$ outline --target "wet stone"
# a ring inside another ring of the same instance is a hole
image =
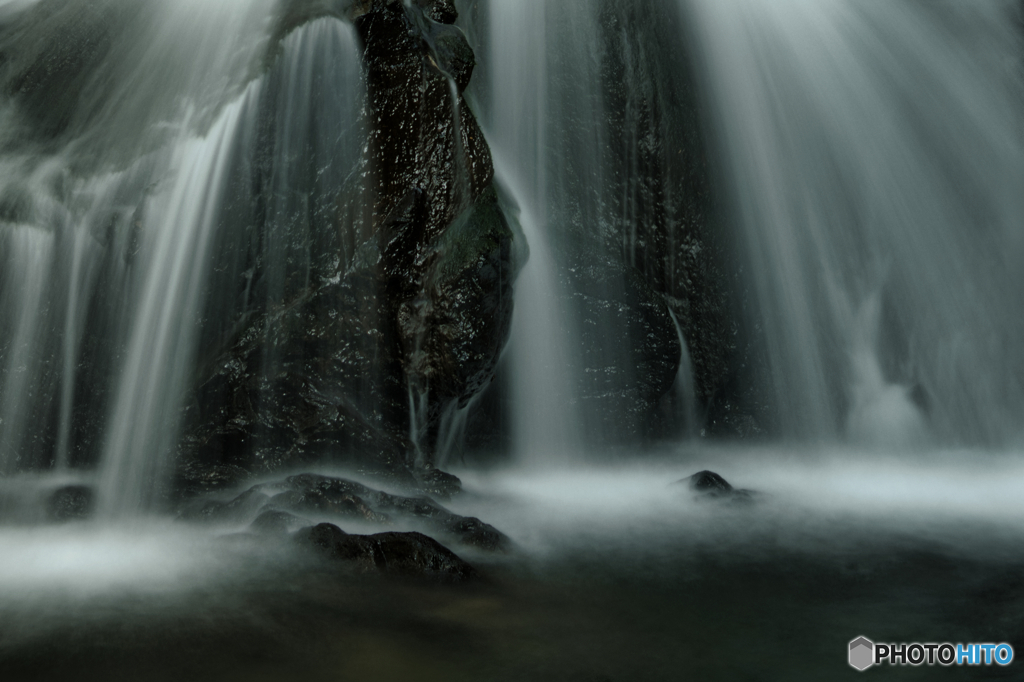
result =
[[[704,470],[678,482],[679,485],[685,484],[692,491],[702,498],[728,499],[738,501],[748,501],[753,499],[753,491],[742,489],[736,489],[721,476],[715,472]]]
[[[325,517],[342,520],[351,520],[389,527],[402,520],[451,542],[481,550],[503,552],[512,550],[514,546],[510,538],[494,527],[477,518],[455,514],[426,495],[409,497],[377,490],[351,480],[314,474],[300,474],[275,482],[258,484],[229,501],[198,499],[186,505],[179,514],[179,520],[198,522],[241,522],[258,516],[257,521],[270,512],[284,513],[291,517]],[[450,491],[457,477],[437,471],[433,478]],[[260,523],[271,525],[278,522],[269,517]]]
[[[261,513],[250,526],[250,532],[261,535],[284,535],[298,528],[309,524],[309,521],[284,511],[278,510],[268,510]]]
[[[326,558],[347,563],[363,572],[379,572],[390,576],[422,579],[442,583],[463,583],[479,576],[474,568],[450,550],[428,536],[415,532],[401,533],[389,532],[366,536],[348,534],[333,524],[324,523],[295,532],[294,539],[298,544],[312,548]]]
[[[56,489],[50,496],[48,501],[47,510],[50,520],[58,522],[65,522],[85,519],[91,516],[94,510],[95,502],[93,491],[88,486],[78,485],[71,485]]]
[[[438,469],[429,469],[415,472],[414,475],[424,493],[443,499],[448,499],[462,492],[461,480],[453,475]]]

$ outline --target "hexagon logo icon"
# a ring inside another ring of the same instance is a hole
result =
[[[859,671],[864,671],[873,665],[874,653],[874,643],[862,636],[861,636],[849,642],[849,664]]]

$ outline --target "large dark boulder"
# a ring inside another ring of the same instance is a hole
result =
[[[413,487],[431,468],[442,415],[466,403],[490,383],[510,329],[515,262],[511,230],[499,206],[490,154],[476,119],[460,95],[473,71],[473,53],[461,32],[452,25],[455,7],[446,2],[376,0],[356,3],[295,2],[290,23],[327,15],[352,17],[364,48],[367,95],[365,108],[366,140],[356,170],[336,193],[331,220],[307,226],[317,247],[309,281],[290,282],[286,294],[243,316],[224,348],[212,350],[186,413],[186,434],[179,452],[179,491],[187,495],[205,491],[227,471],[268,472],[330,460]],[[248,274],[258,291],[267,280],[258,261]]]
[[[685,486],[700,499],[710,499],[725,500],[733,502],[751,502],[756,494],[751,490],[735,488],[719,474],[709,470],[705,470],[696,473],[689,477],[678,481],[676,485]]]
[[[403,533],[389,532],[366,536],[348,534],[333,524],[324,523],[297,531],[294,537],[297,543],[313,549],[326,558],[347,563],[364,572],[379,572],[390,576],[422,579],[442,583],[461,583],[479,577],[475,569],[455,554],[428,536],[415,532]]]

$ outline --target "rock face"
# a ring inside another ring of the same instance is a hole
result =
[[[746,322],[747,300],[753,300],[744,285],[715,193],[716,179],[695,71],[686,48],[688,28],[677,3],[630,0],[595,0],[587,3],[545,3],[546,29],[559,40],[528,39],[519,43],[546,50],[544,63],[547,161],[550,170],[544,191],[548,235],[568,298],[564,309],[574,311],[581,352],[578,393],[589,447],[656,442],[680,437],[691,416],[688,404],[671,392],[682,350],[669,310],[678,322],[692,365],[695,416],[704,435],[746,437],[764,433],[768,419],[765,365]],[[511,438],[497,439],[509,409],[499,391],[489,391],[470,420],[467,446],[475,452],[510,446]],[[492,27],[480,24],[472,32],[485,42]],[[504,85],[491,83],[476,94],[483,99]]]
[[[577,310],[584,369],[578,390],[590,433],[599,434],[604,442],[639,443],[656,429],[657,408],[663,396],[669,392],[677,375],[681,353],[677,334],[664,299],[652,289],[637,270],[595,257],[588,259],[576,256],[570,259],[572,309]],[[614,329],[626,335],[614,341],[587,331],[596,329]]]
[[[688,478],[688,483],[690,489],[701,493],[715,495],[727,494],[733,492],[734,487],[718,474],[711,471],[706,470],[697,473]]]
[[[473,51],[453,22],[456,16],[451,2],[378,0],[346,4],[363,44],[367,92],[365,115],[367,138],[357,170],[339,189],[329,219],[315,225],[317,249],[310,282],[291,287],[288,295],[244,315],[224,350],[213,353],[186,414],[187,433],[179,452],[179,488],[187,495],[218,488],[241,472],[263,472],[327,461],[342,462],[412,484],[429,472],[441,417],[454,406],[464,405],[490,382],[510,330],[514,276],[513,235],[499,207],[489,150],[473,115],[460,96],[474,69]],[[335,12],[331,3],[306,3],[299,13],[305,19]],[[267,279],[254,264],[256,289]]]
[[[678,320],[687,343],[704,430],[707,434],[747,437],[762,432],[768,417],[758,386],[758,373],[765,371],[746,326],[745,302],[750,294],[744,289],[715,191],[716,180],[692,58],[680,37],[689,31],[674,4],[603,0],[601,14],[604,56],[603,73],[604,95],[612,129],[610,152],[615,161],[614,213],[628,218],[610,226],[605,240],[621,249],[624,262],[637,271],[651,289],[661,295]]]

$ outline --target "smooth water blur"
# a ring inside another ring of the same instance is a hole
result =
[[[701,49],[733,218],[743,235],[775,387],[775,405],[786,435],[828,440],[842,437],[875,443],[925,442],[923,424],[939,443],[1001,444],[1019,437],[1019,417],[1024,406],[1024,355],[1020,347],[1024,203],[1024,139],[1019,117],[1024,101],[1019,6],[1016,2],[856,2],[848,0],[687,0],[684,4]]]
[[[15,56],[5,63],[0,78],[24,81],[18,95],[0,100],[0,139],[5,151],[0,171],[0,253],[4,275],[0,284],[0,381],[0,474],[35,469],[101,466],[99,501],[102,515],[115,518],[150,508],[164,480],[164,462],[177,443],[179,414],[185,391],[194,379],[202,343],[218,345],[237,318],[258,304],[250,291],[254,242],[265,270],[262,293],[277,303],[310,279],[313,223],[328,219],[334,193],[350,173],[360,149],[361,63],[352,26],[323,18],[282,37],[274,32],[281,8],[279,1],[135,3],[110,0],[86,6],[55,0],[43,5],[8,5],[0,19],[0,43]],[[40,73],[38,63],[66,58],[66,70]]]
[[[146,259],[145,280],[131,315],[132,329],[114,406],[107,427],[100,498],[107,516],[122,516],[150,506],[165,477],[163,466],[178,437],[177,413],[195,372],[197,347],[203,314],[233,300],[234,290],[211,291],[207,281],[210,271],[243,261],[247,253],[225,256],[212,253],[218,230],[240,217],[232,214],[238,203],[258,204],[253,196],[241,200],[230,192],[239,185],[249,189],[262,181],[265,213],[252,219],[263,221],[262,258],[268,306],[289,300],[311,284],[315,221],[328,222],[334,195],[353,167],[359,151],[358,119],[362,100],[358,50],[353,28],[334,19],[322,19],[300,28],[283,42],[279,63],[224,110],[205,136],[176,143],[167,190],[153,193],[144,209],[154,218],[141,249]],[[276,358],[266,354],[263,370],[269,377],[277,373]],[[271,121],[270,133],[259,129]],[[242,231],[252,229],[242,221]]]
[[[485,3],[486,26],[479,34],[478,56],[482,67],[475,76],[479,113],[494,156],[499,180],[509,187],[520,207],[523,232],[530,249],[530,260],[516,281],[516,309],[507,365],[511,384],[512,440],[516,458],[539,466],[587,460],[584,449],[600,449],[623,438],[620,428],[601,409],[603,398],[643,381],[637,377],[639,352],[627,339],[631,331],[617,308],[629,299],[627,279],[641,271],[656,290],[684,297],[685,284],[678,286],[664,262],[645,273],[640,253],[649,247],[648,259],[655,260],[653,243],[659,239],[675,250],[675,233],[652,237],[657,230],[673,231],[672,220],[661,220],[679,201],[665,157],[675,157],[651,141],[651,100],[667,108],[672,97],[658,89],[679,75],[678,54],[657,54],[657,47],[644,45],[647,35],[622,37],[630,18],[628,3],[574,3],[539,0],[496,0]],[[656,73],[664,83],[631,82],[632,75]],[[632,71],[634,60],[651,60]],[[667,263],[675,256],[660,255]],[[686,352],[680,361],[690,364]]]
[[[863,552],[867,555],[926,546],[954,556],[994,559],[1024,556],[1024,500],[1019,493],[1024,471],[1020,452],[933,451],[928,461],[901,451],[838,447],[810,450],[776,447],[711,447],[694,445],[673,453],[631,462],[553,471],[510,469],[486,473],[460,472],[470,494],[453,502],[455,510],[485,518],[505,531],[530,554],[558,561],[577,555],[599,556],[613,563],[627,555],[684,558],[698,548],[723,556],[758,556],[778,550],[830,560]],[[754,491],[752,502],[709,499],[690,491],[685,478],[707,468],[719,473],[736,488]]]
[[[147,267],[133,310],[129,313],[131,329],[106,433],[100,490],[101,514],[106,517],[127,516],[149,505],[164,479],[164,458],[169,455],[178,432],[175,416],[193,371],[195,345],[206,272],[210,258],[208,251],[227,180],[227,171],[249,98],[256,98],[254,92],[228,107],[206,137],[187,140],[177,145],[171,167],[175,169],[166,190],[153,198],[146,208],[157,217],[145,235],[140,249]]]
[[[41,356],[36,350],[47,342],[43,322],[45,310],[44,300],[49,286],[51,258],[54,246],[54,236],[50,231],[27,225],[19,225],[0,233],[0,252],[3,256],[2,288],[0,292],[0,307],[10,319],[0,333],[0,344],[4,348],[5,380],[0,389],[0,474],[6,475],[18,466],[18,453],[28,446],[29,416],[34,403],[46,389],[40,372]]]
[[[88,599],[124,599],[130,595],[164,593],[181,593],[218,582],[239,571],[241,562],[233,562],[223,543],[214,534],[168,524],[149,524],[131,529],[89,524],[73,524],[60,527],[7,527],[0,530],[0,608],[23,602],[46,604],[53,601]]]
[[[240,537],[236,527],[154,523],[119,527],[84,525],[0,529],[0,669],[7,679],[33,679],[84,670],[97,679],[289,679],[332,680],[345,678],[471,680],[678,679],[681,674],[706,679],[846,679],[845,643],[861,633],[889,642],[904,639],[1019,642],[1020,568],[1024,563],[1024,502],[1015,483],[1024,472],[1006,456],[950,450],[931,463],[911,463],[904,454],[842,448],[817,452],[772,448],[710,448],[664,453],[626,467],[616,463],[562,471],[512,470],[461,473],[467,491],[449,504],[458,512],[476,514],[507,532],[518,545],[512,553],[494,555],[459,547],[486,579],[452,589],[360,575],[302,554],[285,539]],[[735,485],[756,490],[751,504],[699,498],[676,481],[710,465]],[[346,519],[332,519],[350,532],[374,532]],[[970,670],[949,670],[950,679],[972,679]],[[779,650],[801,647],[800,658]]]
[[[582,447],[579,411],[576,404],[574,367],[578,366],[577,330],[565,302],[566,294],[552,242],[551,172],[548,155],[549,113],[546,3],[527,0],[494,3],[491,12],[488,62],[493,91],[485,130],[494,155],[496,177],[507,186],[520,206],[519,222],[529,248],[529,259],[515,286],[515,308],[509,350],[512,365],[513,447],[517,459],[537,465],[576,459]]]

